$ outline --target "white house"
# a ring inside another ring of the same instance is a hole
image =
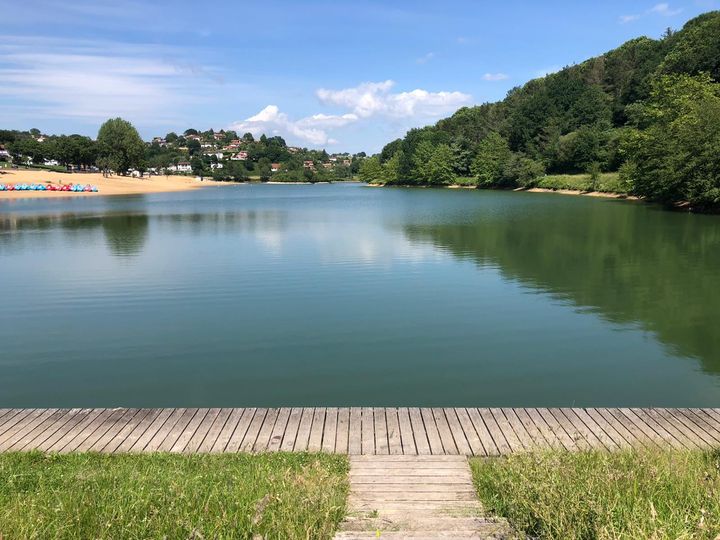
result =
[[[249,153],[245,151],[241,151],[231,156],[230,160],[247,160],[248,154]]]
[[[182,161],[176,165],[172,165],[168,167],[167,166],[167,170],[175,172],[190,172],[192,169],[190,162]]]

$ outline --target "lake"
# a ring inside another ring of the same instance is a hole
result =
[[[2,407],[205,406],[720,406],[720,217],[667,212],[652,205],[616,200],[546,194],[464,190],[373,188],[356,184],[308,185],[252,185],[205,188],[191,192],[147,196],[0,201],[0,403]]]

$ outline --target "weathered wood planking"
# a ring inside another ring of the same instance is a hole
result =
[[[62,409],[0,409],[0,451],[20,451],[39,450],[54,452],[98,451],[108,453],[169,451],[181,453],[303,451],[318,451],[356,455],[460,455],[493,456],[551,448],[573,451],[649,448],[701,449],[720,448],[720,409],[616,408],[354,408],[294,408]]]

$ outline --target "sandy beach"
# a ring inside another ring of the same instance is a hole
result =
[[[199,181],[195,177],[181,176],[154,176],[142,178],[138,178],[119,176],[104,177],[99,173],[59,173],[47,171],[19,170],[7,170],[0,170],[0,183],[5,184],[37,183],[70,184],[96,185],[100,191],[96,193],[84,193],[49,191],[0,191],[0,201],[10,199],[76,197],[83,197],[144,194],[185,191],[191,190],[210,185],[225,184],[211,180]]]

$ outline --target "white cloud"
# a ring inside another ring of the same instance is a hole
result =
[[[196,103],[209,93],[210,79],[206,67],[176,64],[167,57],[168,50],[154,49],[154,53],[165,57],[154,56],[147,53],[148,48],[114,43],[14,37],[0,45],[0,96],[18,103],[13,114],[18,117],[25,113],[58,118],[71,118],[95,121],[120,115],[136,121],[166,123],[177,119],[176,112],[191,103]]]
[[[488,81],[500,81],[508,79],[509,77],[507,74],[503,73],[485,73],[482,77],[483,80]]]
[[[264,134],[277,135],[307,143],[313,146],[334,144],[338,142],[331,134],[332,130],[347,127],[374,116],[420,122],[430,117],[448,113],[471,101],[471,96],[458,92],[431,92],[419,89],[408,92],[391,93],[391,89],[396,85],[392,80],[363,83],[355,87],[338,90],[319,89],[316,93],[322,104],[336,106],[349,111],[342,114],[331,114],[317,113],[294,121],[276,105],[268,105],[258,113],[244,120],[233,123],[227,128],[240,132],[250,132],[254,135]]]
[[[357,116],[353,114],[335,115],[318,114],[293,121],[275,105],[269,105],[261,111],[245,120],[236,122],[230,125],[229,129],[241,132],[250,132],[254,135],[266,134],[279,135],[285,137],[292,137],[317,146],[336,143],[337,141],[329,136],[326,129],[342,127],[358,120]]]
[[[421,89],[416,89],[409,92],[391,93],[391,89],[395,86],[395,82],[391,80],[380,82],[365,82],[355,87],[338,90],[320,89],[316,93],[322,104],[338,106],[350,110],[360,118],[366,118],[377,115],[395,118],[417,118],[438,116],[455,110],[471,101],[471,96],[460,92],[431,92]]]
[[[666,17],[674,16],[682,12],[683,8],[672,9],[669,3],[663,2],[655,5],[649,9],[643,14],[637,14],[621,15],[618,21],[622,24],[626,24],[637,20],[646,15],[658,15]]]
[[[664,16],[673,16],[678,14],[682,12],[682,8],[675,9],[671,9],[669,3],[659,3],[652,7],[649,11],[649,13],[653,13],[658,14]]]
[[[425,64],[432,60],[435,56],[435,52],[429,52],[427,53],[421,57],[416,59],[416,63],[419,64]]]

